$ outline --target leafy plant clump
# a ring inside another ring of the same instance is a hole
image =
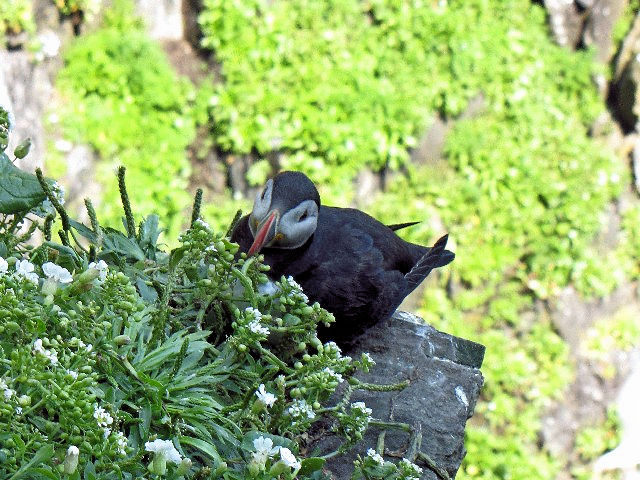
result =
[[[333,322],[333,316],[316,304],[311,305],[297,283],[289,277],[269,283],[259,259],[236,255],[238,246],[214,231],[199,217],[201,196],[196,197],[190,228],[179,236],[179,246],[167,253],[158,247],[158,217],[151,215],[136,225],[124,181],[124,168],[119,171],[119,186],[125,214],[124,232],[100,225],[91,202],[87,199],[90,227],[69,219],[59,187],[37,171],[37,177],[21,171],[0,150],[0,446],[0,478],[102,479],[167,478],[223,478],[228,479],[323,478],[324,458],[303,454],[311,425],[324,419],[343,443],[334,454],[348,450],[361,439],[371,419],[371,410],[362,402],[349,403],[352,390],[372,388],[352,377],[358,369],[366,371],[375,364],[367,353],[357,360],[343,355],[333,342],[322,344],[316,336],[316,324]],[[356,462],[354,478],[414,478],[422,469],[406,458],[393,465],[372,449]],[[52,240],[52,224],[56,215],[62,225],[57,243]],[[8,130],[4,111],[0,110],[0,133]],[[343,384],[337,403],[327,400]],[[40,243],[32,236],[37,230],[45,239]]]
[[[159,46],[147,37],[128,2],[118,2],[117,6],[106,19],[106,26],[94,33],[81,37],[65,54],[65,66],[59,74],[57,85],[65,100],[59,115],[65,137],[77,143],[87,142],[98,152],[100,159],[96,175],[97,179],[111,178],[116,165],[127,165],[130,178],[137,186],[131,198],[144,214],[154,212],[164,219],[169,235],[176,237],[183,220],[182,214],[189,202],[189,196],[186,192],[190,170],[186,149],[195,135],[194,103],[197,96],[193,86],[187,81],[176,76]],[[106,225],[119,225],[117,208],[118,190],[111,184],[104,181],[104,192],[97,209]]]
[[[0,3],[0,38],[4,39],[4,34],[18,34],[22,32],[32,32],[36,29],[32,15],[32,5],[30,0],[5,0]]]

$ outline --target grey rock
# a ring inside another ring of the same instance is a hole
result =
[[[136,11],[140,17],[144,19],[148,32],[152,38],[160,40],[178,40],[183,38],[184,31],[182,14],[183,6],[183,0],[136,0]]]
[[[574,48],[579,44],[582,27],[582,21],[579,9],[573,0],[544,0],[544,4],[548,12],[550,28],[556,41],[559,45]]]
[[[388,422],[399,422],[408,424],[412,427],[414,434],[399,430],[387,430],[385,440],[385,459],[396,460],[408,455],[408,449],[418,433],[422,436],[420,451],[433,460],[432,469],[418,460],[418,464],[424,469],[422,479],[443,478],[437,472],[445,472],[453,479],[465,454],[464,433],[466,422],[472,415],[483,383],[483,377],[479,370],[484,356],[484,346],[437,331],[414,315],[397,311],[392,318],[373,327],[358,338],[351,351],[345,352],[356,358],[362,353],[369,352],[377,364],[369,373],[358,376],[360,381],[381,384],[391,384],[409,380],[409,385],[401,391],[379,392],[357,390],[351,397],[351,402],[362,401],[373,411],[373,418]],[[368,448],[376,448],[380,427],[372,427],[351,453],[331,458],[325,467],[337,479],[348,479],[353,469],[353,461],[358,453],[364,457]],[[325,433],[310,446],[325,454],[339,445],[339,438]]]
[[[608,62],[614,54],[612,38],[613,29],[617,21],[627,4],[629,0],[545,0],[544,4],[549,14],[549,23],[555,39],[558,44],[571,48],[584,47],[594,47],[597,53],[597,59],[604,63]]]
[[[47,70],[46,62],[38,63],[33,62],[30,54],[23,50],[10,51],[0,50],[0,103],[12,112],[15,120],[14,128],[10,136],[10,142],[7,151],[11,154],[16,146],[26,138],[31,137],[32,145],[28,156],[16,163],[21,168],[31,171],[38,166],[42,166],[45,152],[45,138],[42,118],[46,108],[51,102],[53,88]]]

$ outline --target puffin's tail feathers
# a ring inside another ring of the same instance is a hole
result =
[[[454,253],[445,249],[448,238],[448,234],[440,238],[426,254],[424,254],[416,264],[404,277],[407,283],[407,294],[416,288],[429,274],[433,269],[444,266],[450,263],[455,257]]]

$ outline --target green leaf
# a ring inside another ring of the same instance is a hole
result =
[[[78,233],[91,242],[95,243],[97,239],[97,234],[92,230],[83,224],[77,221],[70,218],[69,220],[70,224]]]
[[[106,251],[110,251],[137,260],[144,260],[145,258],[144,252],[140,249],[139,245],[132,239],[127,237],[119,231],[112,229],[108,229],[104,236],[103,243],[103,249]]]
[[[13,214],[30,210],[45,200],[46,196],[39,183],[35,175],[27,173],[14,166],[5,153],[0,153],[0,213],[7,214]]]
[[[30,469],[38,466],[52,458],[54,454],[54,450],[52,445],[45,445],[38,450],[35,454],[33,458],[19,469],[9,480],[17,480],[21,478],[25,477]]]
[[[302,476],[309,475],[314,472],[322,469],[326,461],[325,459],[316,457],[306,458],[301,460],[301,468],[298,474]]]
[[[142,248],[146,248],[150,247],[155,248],[159,236],[163,229],[159,229],[159,218],[156,214],[152,214],[145,218],[141,225],[140,234],[140,244]]]
[[[216,448],[211,444],[200,439],[194,438],[192,437],[180,436],[178,441],[182,444],[186,444],[194,447],[198,449],[207,455],[211,458],[218,463],[222,462],[222,459],[218,453]]]

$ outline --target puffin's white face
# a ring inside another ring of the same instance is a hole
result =
[[[265,247],[292,249],[302,246],[313,234],[316,230],[318,218],[318,206],[314,200],[305,200],[294,207],[282,212],[280,206],[272,206],[273,180],[269,179],[263,190],[256,195],[252,212],[249,218],[249,226],[254,238],[254,243],[249,253],[254,253]]]

